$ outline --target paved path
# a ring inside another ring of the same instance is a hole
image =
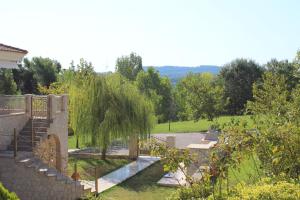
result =
[[[98,192],[100,193],[122,182],[135,175],[139,172],[143,170],[156,162],[160,160],[161,159],[157,157],[145,156],[139,156],[139,158],[135,161],[120,168],[98,179]],[[92,191],[96,190],[95,189],[95,183],[92,181],[82,181],[82,183],[88,187],[88,186],[92,187]]]
[[[166,137],[169,136],[175,136],[175,147],[180,148],[178,149],[183,149],[187,147],[188,145],[193,144],[201,144],[201,143],[204,138],[205,134],[203,133],[160,133],[156,134],[150,134],[156,137],[160,138],[164,140],[166,140]]]

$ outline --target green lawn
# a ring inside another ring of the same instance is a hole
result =
[[[250,156],[246,155],[245,156],[239,166],[240,166],[240,170],[231,168],[229,171],[229,181],[231,186],[235,185],[239,183],[244,182],[248,184],[252,184],[256,182],[263,174],[263,170],[260,167],[260,163],[258,159],[254,154],[254,156]]]
[[[198,132],[207,131],[209,128],[214,122],[203,119],[200,120],[196,122],[194,121],[186,121],[172,122],[171,125],[171,129],[169,132],[169,123],[167,123],[157,124],[153,130],[152,133],[160,133],[177,132],[175,133],[184,132]],[[222,125],[223,124],[231,121],[231,119],[242,119],[247,121],[249,126],[253,125],[252,124],[252,121],[249,116],[223,116],[218,118],[214,120],[218,123]]]
[[[73,136],[68,136],[68,148],[71,149],[72,149],[76,148],[76,138],[73,134]]]
[[[95,168],[97,168],[97,172],[99,176],[100,177],[123,166],[133,161],[126,159],[108,159],[104,160],[93,158],[83,158],[77,159],[73,157],[69,157],[68,164],[68,175],[70,176],[73,174],[74,170],[74,165],[77,161],[77,171],[79,172],[81,179],[88,180],[95,180]]]
[[[157,124],[152,131],[152,133],[165,133],[174,132],[178,133],[183,132],[201,132],[206,131],[210,128],[209,127],[215,122],[202,119],[196,122],[194,121],[186,121],[172,122],[171,125],[171,129],[169,132],[169,125],[170,124],[166,123]],[[221,116],[223,117],[216,118],[215,121],[221,125],[225,123],[229,122],[233,119],[247,120],[248,124],[250,128],[253,124],[250,116]],[[74,136],[69,136],[68,141],[68,145],[69,149],[76,148],[76,137]],[[79,142],[79,147],[82,148],[87,146],[81,142]]]
[[[112,188],[108,190],[101,194],[99,199],[104,200],[116,200],[120,199],[125,200],[154,200],[158,199],[163,200],[170,196],[170,194],[176,190],[176,188],[172,188],[160,186],[156,184],[158,180],[162,177],[164,173],[162,167],[161,163],[157,163],[135,176],[119,185]],[[254,161],[252,157],[245,156],[243,160],[240,165],[240,170],[234,169],[229,169],[229,179],[230,187],[242,182],[249,183],[256,182],[259,174],[263,174],[260,168],[256,168],[255,164],[259,165],[258,159],[254,155]],[[224,186],[223,187],[224,190],[226,188],[226,184],[223,182]]]
[[[162,166],[159,161],[143,171],[139,173],[135,176],[120,184],[100,194],[100,199],[107,200],[120,200],[118,199],[127,200],[162,200],[168,197],[173,192],[177,189],[175,188],[165,187],[157,185],[157,182],[164,174]]]

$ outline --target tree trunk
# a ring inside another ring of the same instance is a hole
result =
[[[137,159],[139,150],[138,143],[138,135],[136,134],[132,135],[131,135],[129,139],[129,158],[133,160]]]
[[[101,157],[102,160],[106,160],[106,156],[107,148],[106,146],[102,148]]]
[[[76,137],[76,148],[79,149],[79,138],[77,134]]]

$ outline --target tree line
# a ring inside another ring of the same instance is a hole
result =
[[[145,71],[143,70],[142,57],[133,52],[127,56],[119,57],[116,61],[116,72],[120,74],[126,79],[138,88],[139,92],[152,102],[155,114],[159,123],[170,121],[187,120],[197,120],[204,118],[211,120],[220,115],[239,115],[245,113],[245,106],[247,102],[253,100],[252,87],[254,83],[260,83],[264,73],[269,72],[285,76],[289,91],[295,88],[299,81],[299,66],[300,54],[298,51],[293,61],[272,59],[264,65],[260,65],[253,60],[240,58],[232,61],[224,65],[221,69],[219,74],[213,75],[208,73],[196,74],[190,74],[180,80],[176,85],[172,85],[169,78],[160,76],[159,72],[150,67]],[[78,65],[74,65],[73,61],[68,69],[62,69],[61,64],[57,61],[52,59],[39,57],[34,57],[31,59],[24,58],[24,64],[19,66],[19,69],[7,70],[9,69],[0,69],[0,94],[22,94],[31,93],[35,94],[67,92],[66,88],[63,89],[64,82],[73,74],[78,73],[83,77],[90,73],[99,74],[94,71],[93,65],[82,59]]]

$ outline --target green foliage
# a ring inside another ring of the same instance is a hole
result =
[[[271,174],[278,175],[283,173],[292,178],[299,178],[300,172],[300,161],[299,157],[300,153],[300,127],[299,129],[300,121],[300,111],[299,107],[300,93],[300,87],[293,89],[291,93],[288,92],[288,87],[283,76],[280,76],[270,73],[264,75],[262,87],[256,84],[253,87],[254,101],[248,103],[248,111],[255,114],[254,122],[259,133],[255,136],[256,140],[255,146],[256,152],[264,168]]]
[[[296,85],[299,83],[300,77],[299,70],[300,68],[299,63],[297,64],[298,61],[296,56],[296,58],[294,62],[290,62],[287,60],[278,61],[275,59],[273,59],[266,64],[266,67],[268,71],[280,76],[281,75],[285,77],[286,84],[289,91],[290,91],[297,86]]]
[[[161,143],[157,142],[155,139],[151,141],[149,141],[149,146],[151,153],[151,155],[158,156],[160,157],[164,167],[164,171],[169,172],[175,172],[179,169],[186,177],[186,181],[192,184],[193,182],[192,178],[187,174],[185,168],[191,165],[195,160],[193,156],[189,151],[188,149],[182,150],[180,150],[176,148],[172,148],[168,147],[165,143]]]
[[[57,80],[57,76],[61,69],[61,67],[60,63],[54,60],[52,60],[48,58],[37,57],[33,57],[31,61],[30,61],[27,59],[24,60],[25,68],[30,69],[33,71],[34,75],[34,77],[37,81],[37,82],[43,86],[49,87],[51,83],[56,81]]]
[[[16,94],[17,92],[17,86],[15,82],[14,81],[12,71],[9,69],[0,69],[0,94],[4,94],[9,95]]]
[[[19,199],[15,193],[11,192],[8,191],[2,184],[1,182],[0,185],[0,200],[19,200]]]
[[[208,73],[203,73],[201,74],[190,74],[185,78],[180,81],[177,86],[177,94],[176,96],[178,100],[180,109],[179,118],[185,118],[190,115],[191,115],[194,120],[198,120],[201,118],[206,118],[211,121],[213,118],[218,116],[222,113],[224,106],[226,102],[223,98],[223,86],[218,84],[218,83],[213,75]],[[185,111],[185,114],[181,113]]]
[[[59,62],[55,60],[52,60],[48,58],[36,57],[34,57],[30,60],[26,58],[24,60],[24,66],[19,66],[19,69],[13,69],[14,77],[18,87],[22,94],[31,93],[37,94],[39,93],[38,89],[38,85],[49,88],[50,84],[57,81],[58,74],[59,74],[61,70],[61,66]]]
[[[225,98],[229,98],[229,102],[226,107],[228,114],[241,114],[244,112],[245,106],[248,100],[252,100],[252,87],[253,83],[259,81],[263,73],[263,69],[257,64],[254,61],[245,59],[236,59],[231,62],[223,67],[220,73],[220,78],[223,79],[225,86],[224,92]]]
[[[118,72],[129,80],[135,80],[137,75],[140,71],[143,71],[142,64],[142,60],[141,56],[137,55],[137,54],[132,52],[129,56],[123,56],[117,59],[116,64],[116,71]]]
[[[300,199],[300,184],[293,182],[281,181],[275,182],[268,178],[252,185],[238,184],[232,191],[228,198],[230,200],[241,200],[239,199],[246,200],[296,200]]]
[[[142,137],[146,137],[153,125],[154,121],[152,104],[143,96],[139,94],[138,90],[134,85],[123,78],[118,74],[112,74],[114,75],[100,76],[91,76],[81,84],[72,84],[69,91],[70,97],[71,125],[75,132],[84,142],[88,142],[95,146],[99,146],[102,150],[106,150],[107,147],[113,139],[121,138],[126,140],[128,136],[139,134]]]
[[[213,189],[209,181],[209,180],[205,181],[204,181],[199,184],[199,183],[192,184],[190,187],[182,187],[180,188],[168,198],[166,199],[171,200],[187,200],[194,199],[201,200],[205,200],[212,194],[213,190]]]
[[[171,83],[169,79],[165,77],[160,77],[159,73],[152,68],[150,68],[152,67],[148,68],[147,72],[142,71],[137,75],[136,82],[137,86],[141,92],[142,93],[146,95],[153,103],[155,108],[155,112],[159,122],[164,122],[168,120],[172,119],[172,114],[174,113],[172,105],[173,101],[172,96],[172,88]]]

